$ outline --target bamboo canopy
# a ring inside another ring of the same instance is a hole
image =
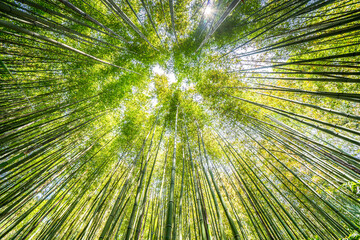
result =
[[[0,239],[202,239],[238,240],[277,239],[360,239],[360,2],[355,0],[153,0],[1,0],[0,8]]]

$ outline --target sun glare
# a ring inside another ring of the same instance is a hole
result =
[[[207,6],[204,13],[204,16],[208,18],[209,17],[213,14],[214,10],[211,6]]]

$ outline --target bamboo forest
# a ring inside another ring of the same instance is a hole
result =
[[[356,0],[0,0],[0,239],[79,239],[86,240],[97,239],[232,240],[300,239],[309,240],[360,240],[360,1]]]

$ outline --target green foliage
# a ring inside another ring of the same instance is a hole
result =
[[[357,196],[359,197],[360,195],[360,180],[356,181],[351,181],[347,182],[342,185],[345,189],[347,189]],[[358,200],[360,201],[360,197]]]
[[[343,240],[359,240],[360,238],[360,234],[357,232],[355,232],[351,234],[346,238],[341,239]]]
[[[54,1],[32,0],[5,0],[0,3],[0,92],[0,239],[138,239],[359,239],[360,140],[359,15],[360,3],[354,0],[334,1],[241,0],[209,1],[191,0],[163,1],[68,0]]]

